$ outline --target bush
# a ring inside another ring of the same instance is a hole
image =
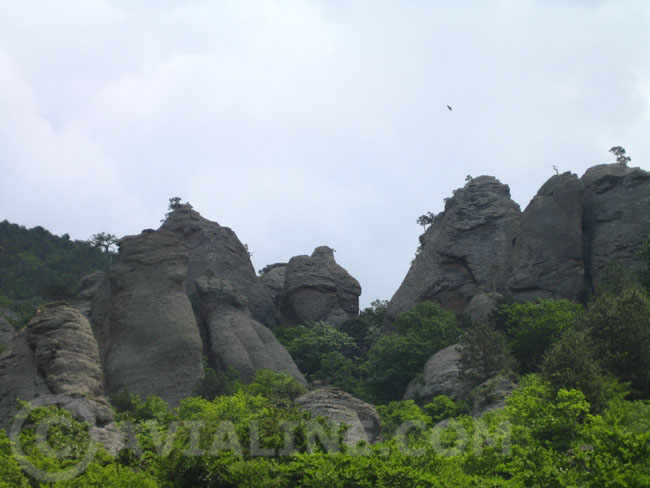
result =
[[[426,361],[432,354],[457,341],[460,334],[454,314],[431,302],[421,302],[411,309],[398,315],[393,325],[395,332],[382,336],[369,351],[368,360],[361,366],[371,396],[381,403],[401,399],[409,381],[421,371]]]
[[[596,345],[596,354],[602,361],[603,366],[622,381],[630,383],[636,397],[650,398],[650,298],[643,288],[637,285],[628,287],[617,293],[604,293],[598,296],[590,303],[584,320]]]
[[[324,357],[331,353],[339,353],[347,357],[351,355],[357,346],[352,338],[329,323],[323,322],[311,322],[295,327],[277,327],[273,331],[277,338],[285,347],[292,357],[301,372],[309,377],[315,375],[321,368],[321,364]]]
[[[461,353],[462,375],[473,384],[477,385],[501,372],[515,370],[516,362],[508,350],[506,334],[496,329],[492,324],[478,322],[471,325],[469,329],[462,335],[460,342],[462,346]]]
[[[618,389],[614,378],[604,370],[596,356],[596,350],[595,343],[585,330],[569,330],[545,354],[542,366],[542,376],[557,390],[562,389],[577,389],[583,392],[592,406],[592,411],[602,411],[610,400],[614,398]]]
[[[534,302],[504,304],[497,310],[496,321],[497,328],[505,331],[509,349],[517,361],[519,372],[523,374],[539,371],[545,353],[554,343],[558,341],[565,331],[575,326],[582,312],[582,305],[566,300],[539,299]]]

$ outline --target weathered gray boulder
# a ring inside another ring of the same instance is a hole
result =
[[[582,236],[582,204],[584,189],[583,183],[573,174],[569,172],[551,177],[540,189],[523,213],[512,258],[513,262],[512,274],[508,282],[508,287],[512,295],[519,299],[532,300],[539,298],[565,298],[579,300],[584,298],[587,283],[584,270]]]
[[[477,417],[489,411],[495,410],[506,406],[506,400],[518,386],[517,382],[510,376],[505,374],[499,374],[485,381],[472,390],[469,397],[472,405],[472,415]]]
[[[161,230],[124,238],[119,241],[119,255],[111,280],[110,338],[105,357],[105,368],[108,390],[111,394],[127,389],[142,396],[156,395],[176,406],[182,398],[189,396],[196,384],[203,376],[202,355],[203,347],[199,331],[190,302],[185,292],[185,281],[187,276],[188,254],[186,247],[176,234],[170,231]]]
[[[294,400],[315,417],[323,417],[334,424],[346,424],[348,428],[344,441],[346,445],[353,446],[362,441],[373,443],[380,439],[381,427],[379,416],[374,406],[370,405],[335,387],[325,387],[310,392]]]
[[[464,312],[469,319],[471,323],[480,322],[485,322],[489,321],[492,315],[497,309],[499,299],[503,298],[502,294],[495,292],[480,292],[473,296],[467,306]]]
[[[221,226],[217,223],[207,220],[189,206],[181,206],[170,214],[159,229],[171,232],[186,244],[189,259],[187,271],[188,295],[193,293],[195,280],[202,276],[213,276],[227,280],[238,291],[248,297],[251,311],[255,319],[267,325],[273,325],[275,320],[275,310],[270,296],[258,280],[247,250],[230,228]]]
[[[595,166],[587,170],[582,178],[585,189],[583,205],[584,251],[587,268],[587,274],[594,286],[598,283],[599,275],[609,261],[616,260],[631,268],[638,268],[640,263],[636,255],[639,246],[650,234],[650,173],[638,168],[629,168],[621,164],[605,164]]]
[[[281,313],[285,321],[292,324],[299,324],[308,321],[326,321],[336,325],[359,313],[359,297],[361,290],[359,283],[344,269],[335,262],[333,250],[325,245],[316,248],[310,257],[305,255],[293,257],[286,267],[285,274],[284,289],[281,301]]]
[[[253,318],[247,306],[248,299],[228,282],[217,278],[202,277],[196,280],[196,285],[202,318],[205,325],[210,347],[211,361],[221,369],[233,368],[239,371],[246,380],[252,379],[255,371],[261,369],[268,369],[289,374],[301,382],[306,383],[303,377],[288,352],[277,340],[270,330]]]
[[[92,427],[92,433],[111,450],[120,444],[121,438],[113,422],[113,412],[103,396],[103,378],[98,346],[94,338],[89,322],[80,312],[64,303],[53,303],[41,307],[28,325],[15,336],[0,357],[0,425],[6,427],[20,408],[17,399],[30,402],[35,405],[56,405],[68,410],[80,420],[88,421]]]
[[[403,398],[405,400],[413,399],[422,404],[428,403],[437,396],[445,395],[455,399],[463,399],[469,394],[473,385],[461,376],[461,347],[458,343],[447,347],[435,353],[427,360],[421,376],[412,380],[409,384]]]
[[[399,312],[407,310],[417,303],[426,300],[438,301],[444,308],[462,312],[472,296],[481,290],[505,291],[511,268],[511,261],[514,243],[521,217],[519,206],[511,199],[508,186],[500,183],[496,178],[481,175],[454,192],[454,196],[446,202],[445,210],[436,216],[433,223],[420,239],[422,248],[397,291],[388,304],[387,323],[391,322]]]

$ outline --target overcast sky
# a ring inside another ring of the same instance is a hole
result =
[[[232,228],[253,253],[254,268],[311,252],[318,244],[335,247],[337,261],[362,283],[362,305],[392,296],[407,272],[422,229],[414,221],[426,211],[441,212],[444,198],[463,184],[466,175],[492,174],[510,186],[513,197],[523,209],[545,180],[554,174],[552,166],[581,175],[590,165],[614,161],[608,149],[616,144],[625,147],[633,165],[650,170],[650,1],[634,1],[408,1],[323,1],[0,0],[0,218],[31,227],[40,225],[59,235],[67,232],[76,240],[104,230],[120,236],[159,226],[171,196],[179,196],[207,218]]]

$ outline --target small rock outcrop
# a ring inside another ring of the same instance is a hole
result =
[[[201,314],[209,340],[211,362],[222,369],[233,368],[239,371],[244,379],[251,380],[256,370],[268,369],[289,374],[302,383],[306,383],[290,355],[267,327],[253,319],[248,307],[248,299],[224,279],[202,277],[196,280],[196,287],[198,294]]]
[[[373,443],[380,439],[381,427],[379,416],[374,406],[370,405],[335,387],[325,387],[310,392],[294,400],[315,417],[323,417],[332,423],[341,424],[346,424],[348,427],[344,441],[346,445],[353,446],[362,441]]]
[[[445,395],[455,399],[461,399],[466,397],[472,389],[472,385],[461,377],[461,347],[458,343],[447,347],[435,353],[427,360],[420,378],[413,379],[409,384],[403,398],[405,400],[413,399],[424,404],[428,403],[437,396]]]
[[[93,432],[111,449],[120,443],[120,435],[113,422],[113,413],[103,395],[102,370],[98,347],[88,320],[76,309],[61,302],[46,305],[40,308],[34,318],[14,337],[0,357],[0,422],[5,428],[20,407],[16,399],[32,402],[36,405],[57,405],[70,411],[80,420],[88,421],[94,428]]]
[[[650,234],[650,173],[639,168],[629,168],[621,164],[608,164],[595,166],[587,170],[581,179],[585,188],[583,207],[584,253],[588,276],[591,281],[592,288],[597,285],[600,273],[610,260],[616,260],[633,269],[638,268],[640,263],[636,254],[642,242],[646,240]]]
[[[274,325],[275,311],[271,298],[264,287],[259,283],[247,249],[239,240],[234,232],[229,228],[204,218],[188,205],[183,205],[170,213],[159,230],[172,232],[187,246],[188,260],[187,272],[188,294],[193,294],[196,279],[203,276],[214,276],[226,280],[239,292],[247,296],[251,312],[255,319],[267,325]]]
[[[281,305],[280,313],[284,321],[290,324],[300,324],[306,321],[326,321],[337,325],[358,314],[361,288],[357,280],[352,277],[346,270],[336,263],[333,250],[326,246],[316,247],[311,256],[296,256],[291,259],[284,270],[284,285],[282,295],[279,300]]]
[[[472,404],[472,415],[476,417],[480,416],[484,413],[501,408],[506,407],[506,400],[518,386],[517,382],[510,376],[504,374],[500,374],[485,381],[472,390],[470,394],[470,400]]]
[[[143,396],[156,395],[173,405],[177,405],[182,398],[190,395],[194,387],[203,376],[202,354],[203,346],[191,304],[185,292],[188,262],[188,253],[184,244],[174,233],[167,231],[157,231],[124,238],[119,241],[119,256],[111,278],[110,338],[105,357],[105,372],[110,395],[126,389]]]
[[[512,274],[508,282],[510,293],[520,299],[553,298],[583,299],[586,287],[586,282],[583,258],[582,229],[582,205],[584,189],[583,183],[573,174],[567,173],[551,177],[540,189],[523,213],[518,234],[512,255],[513,267]]]
[[[417,303],[426,300],[435,300],[445,308],[462,312],[472,296],[480,291],[491,290],[498,291],[504,289],[510,274],[512,249],[521,218],[520,207],[511,199],[509,187],[500,183],[495,177],[481,176],[474,179],[458,190],[446,203],[444,211],[436,216],[432,224],[421,238],[421,251],[415,259],[406,277],[388,305],[387,314],[389,321],[394,319],[399,312],[407,310]]]

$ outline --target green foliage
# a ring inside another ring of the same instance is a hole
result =
[[[21,487],[29,487],[30,485],[27,478],[22,472],[20,466],[12,455],[12,451],[10,443],[4,430],[0,429],[0,488]]]
[[[305,325],[301,325],[294,327],[276,327],[273,332],[291,355],[301,372],[309,377],[315,375],[321,368],[321,364],[324,357],[331,353],[339,353],[347,357],[351,356],[357,346],[352,338],[329,323],[323,322],[310,322]]]
[[[631,158],[625,155],[626,151],[623,147],[619,146],[614,146],[608,151],[612,153],[616,156],[616,163],[622,164],[626,167],[631,160]]]
[[[113,406],[117,414],[118,419],[140,422],[149,420],[153,420],[162,424],[168,424],[171,420],[173,416],[166,402],[157,396],[147,396],[144,400],[138,395],[126,390],[124,390],[110,397],[110,402]]]
[[[252,382],[242,388],[250,395],[260,395],[276,403],[289,403],[299,396],[307,392],[307,388],[296,380],[296,379],[285,373],[281,373],[269,370],[260,370],[256,371]]]
[[[398,315],[393,325],[395,332],[383,336],[373,345],[368,354],[368,360],[362,366],[370,396],[381,402],[388,402],[401,398],[409,381],[421,371],[428,357],[457,340],[460,334],[454,314],[431,302],[421,302],[411,309]]]
[[[87,486],[132,487],[152,488],[157,486],[196,487],[364,487],[443,486],[447,488],[552,486],[609,487],[648,486],[650,479],[650,402],[615,399],[598,415],[589,415],[590,406],[580,390],[555,388],[537,374],[522,378],[521,387],[510,396],[505,409],[486,413],[480,420],[459,414],[459,406],[447,397],[439,397],[422,409],[412,401],[394,402],[378,407],[383,427],[384,440],[373,445],[347,449],[340,444],[340,431],[320,421],[309,420],[292,403],[277,401],[241,388],[236,394],[220,396],[211,401],[196,397],[183,400],[179,408],[168,412],[159,399],[146,401],[123,394],[124,404],[130,408],[121,418],[132,421],[138,448],[112,457],[100,449],[76,478],[53,485],[25,476],[14,458],[9,440],[0,430],[0,487],[57,486],[78,488]],[[32,411],[20,440],[32,464],[49,472],[59,472],[72,466],[86,450],[88,439],[87,427],[52,406]],[[55,459],[36,448],[35,425],[52,414],[68,419],[65,424],[54,424],[48,431],[48,444],[63,455]],[[276,384],[266,392],[284,400],[295,394],[284,377],[265,372],[253,381],[254,389],[265,388],[266,383]],[[316,431],[327,437],[317,441]],[[445,417],[448,421],[433,425]]]
[[[467,331],[462,335],[460,342],[462,346],[461,354],[462,374],[467,380],[477,385],[501,372],[515,370],[516,362],[508,350],[506,336],[504,332],[496,329],[492,324],[478,322],[471,325]]]
[[[0,222],[0,281],[0,295],[12,301],[29,300],[37,297],[50,299],[54,299],[74,292],[80,279],[88,273],[105,268],[105,258],[100,250],[83,241],[72,241],[68,238],[55,236],[41,227],[36,227],[29,230],[6,221]]]
[[[646,288],[646,290],[650,291],[650,237],[644,241],[639,250],[638,255],[642,261],[644,266],[643,267],[639,274],[639,280],[642,285]]]
[[[425,426],[432,426],[433,422],[432,417],[415,403],[413,400],[406,400],[404,401],[397,401],[391,402],[386,405],[381,405],[377,406],[377,412],[379,413],[382,427],[382,437],[385,439],[392,439],[395,433],[400,426],[407,422],[415,422],[420,423]]]
[[[639,286],[630,286],[616,293],[602,293],[590,303],[584,320],[596,345],[597,357],[601,360],[604,367],[622,381],[629,382],[636,395],[648,398],[650,394],[650,298],[645,290]]]
[[[554,343],[558,341],[564,332],[574,327],[582,312],[582,305],[566,300],[539,299],[534,302],[515,303],[502,305],[498,310],[496,316],[496,324],[499,329],[505,331],[509,348],[517,362],[519,372],[523,374],[538,371],[541,366],[544,354]]]
[[[464,404],[455,402],[453,399],[445,395],[440,395],[435,397],[432,401],[423,407],[424,412],[431,417],[433,424],[449,418],[456,417],[467,412],[467,408]]]
[[[545,354],[542,366],[542,375],[557,390],[562,388],[569,389],[577,389],[583,392],[595,411],[602,411],[610,400],[614,398],[619,388],[614,378],[604,370],[597,356],[597,351],[594,341],[585,330],[568,330]]]
[[[225,395],[230,395],[236,392],[240,385],[240,375],[237,370],[230,368],[227,370],[215,370],[207,366],[207,361],[204,361],[204,376],[194,389],[193,394],[208,400],[212,400],[218,396]]]

